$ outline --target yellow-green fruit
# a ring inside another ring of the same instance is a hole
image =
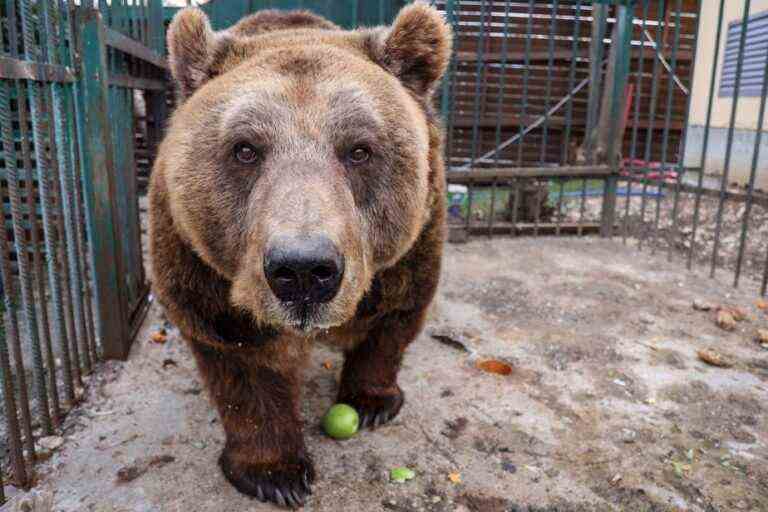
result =
[[[336,404],[329,409],[322,421],[324,431],[331,437],[335,439],[347,439],[351,437],[357,432],[359,424],[359,417],[357,411],[351,406],[344,404]]]

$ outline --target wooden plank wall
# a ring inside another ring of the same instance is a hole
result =
[[[533,2],[501,0],[454,0],[454,29],[456,33],[456,53],[452,76],[449,82],[451,101],[447,122],[450,159],[453,166],[459,166],[494,149],[498,140],[505,141],[536,120],[568,94],[576,84],[589,77],[589,52],[592,18],[591,2],[571,0]],[[698,0],[669,0],[663,3],[659,17],[659,0],[641,0],[635,8],[630,83],[637,85],[637,75],[642,61],[642,82],[634,97],[639,103],[636,158],[644,157],[649,127],[653,124],[652,137],[649,144],[651,160],[661,160],[663,134],[667,113],[667,97],[671,74],[658,62],[657,89],[655,116],[651,117],[654,50],[642,31],[643,12],[647,3],[646,31],[663,42],[659,51],[671,65],[677,8],[681,6],[679,43],[675,73],[684,87],[690,88]],[[576,146],[582,143],[586,129],[589,88],[588,84],[574,96],[572,107],[572,124],[570,141],[566,140],[568,103],[552,115],[544,125],[534,130],[523,138],[522,151],[515,143],[500,152],[498,162],[478,163],[474,166],[511,167],[566,164],[574,159]],[[686,92],[672,82],[672,108],[669,112],[669,138],[667,161],[676,161],[685,118]],[[624,142],[624,157],[630,157],[634,104]],[[611,13],[607,30],[608,38],[615,19]],[[530,42],[526,42],[530,11],[533,15],[530,21]],[[574,81],[569,80],[572,61],[575,65]],[[445,10],[445,0],[438,0],[437,7]],[[608,56],[609,46],[605,43],[604,58]],[[506,46],[504,39],[505,24],[507,33]],[[526,62],[526,45],[529,50]]]

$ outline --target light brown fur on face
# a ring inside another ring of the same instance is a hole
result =
[[[222,419],[228,440],[220,462],[226,476],[242,492],[287,506],[302,504],[313,478],[312,462],[304,448],[297,405],[301,370],[313,339],[343,347],[347,355],[338,399],[357,407],[365,426],[382,424],[396,415],[404,400],[395,378],[405,349],[420,331],[439,276],[444,220],[444,177],[441,130],[431,110],[432,92],[445,70],[450,54],[451,33],[437,12],[421,3],[402,10],[392,27],[347,32],[308,12],[262,11],[217,34],[200,10],[188,9],[177,14],[168,31],[170,59],[180,101],[155,165],[150,192],[150,232],[154,290],[191,346]],[[305,240],[320,236],[336,249],[344,263],[337,292],[325,301],[301,306],[279,299],[265,277],[269,249],[292,240]],[[244,163],[235,157],[243,143],[254,149],[255,161]],[[349,158],[355,148],[364,148],[370,157],[360,163]]]

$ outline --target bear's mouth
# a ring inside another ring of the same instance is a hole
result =
[[[287,323],[290,327],[302,332],[308,333],[315,329],[319,328],[318,325],[322,321],[320,309],[320,304],[301,302],[294,302],[284,303],[288,314]]]

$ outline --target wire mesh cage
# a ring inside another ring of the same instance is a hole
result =
[[[136,185],[136,123],[145,123],[143,146],[151,148],[159,142],[166,85],[161,3],[144,0],[89,3],[82,2],[10,0],[2,5],[3,54],[0,58],[0,135],[2,142],[2,179],[0,183],[6,228],[0,249],[4,327],[0,341],[0,374],[3,415],[0,457],[1,476],[10,473],[15,488],[27,487],[32,480],[32,464],[39,455],[35,439],[55,433],[69,410],[77,404],[82,394],[82,379],[103,357],[124,357],[147,300],[148,287],[143,268]],[[139,120],[133,109],[137,92],[153,107],[151,115]],[[4,487],[0,482],[0,503]]]

